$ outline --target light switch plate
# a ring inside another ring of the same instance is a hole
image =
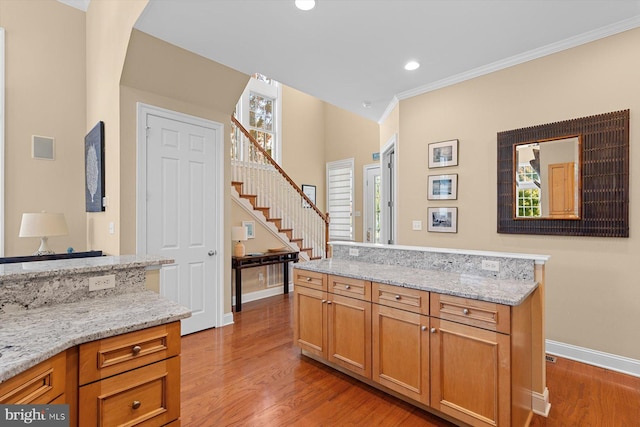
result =
[[[412,223],[412,230],[413,230],[417,231],[422,230],[422,221],[416,220],[415,219]]]

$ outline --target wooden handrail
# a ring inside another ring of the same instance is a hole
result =
[[[269,154],[255,139],[232,114],[231,120],[244,135],[250,140],[253,145],[269,162],[301,196],[320,217],[328,227],[329,221],[328,214],[323,214],[301,189],[288,175],[275,161]],[[328,229],[326,230],[327,238],[328,243]]]

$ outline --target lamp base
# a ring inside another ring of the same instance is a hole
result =
[[[41,237],[41,243],[39,248],[32,255],[38,256],[41,255],[51,255],[56,253],[50,249],[48,245],[48,237]]]
[[[242,257],[245,256],[245,246],[239,241],[238,241],[235,246],[234,249],[234,256],[238,257]]]
[[[55,254],[55,252],[51,250],[47,250],[43,251],[37,250],[31,255],[38,256],[47,255],[51,255]]]

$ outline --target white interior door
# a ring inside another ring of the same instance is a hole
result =
[[[146,127],[146,233],[144,245],[147,253],[165,256],[176,260],[173,264],[163,266],[160,275],[160,294],[191,309],[193,316],[182,321],[182,335],[216,326],[219,305],[217,289],[221,289],[221,227],[222,219],[217,205],[221,203],[222,194],[218,184],[217,161],[221,151],[216,148],[222,143],[222,124],[202,125],[202,120],[180,115],[170,117],[166,114],[144,113]]]
[[[396,216],[395,196],[396,190],[395,169],[396,165],[395,146],[394,141],[389,148],[383,152],[382,165],[382,233],[381,243],[386,244],[394,244],[396,241],[396,230],[395,226]]]
[[[364,165],[364,227],[363,240],[367,243],[380,243],[381,239],[381,169],[379,164]]]

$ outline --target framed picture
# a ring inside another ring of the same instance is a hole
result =
[[[429,168],[434,168],[458,165],[458,139],[429,144],[428,165]]]
[[[302,186],[302,190],[305,195],[309,198],[314,205],[316,204],[316,187],[315,185],[311,185],[303,184]],[[303,198],[302,205],[305,208],[310,208],[310,207],[309,203],[305,200]]]
[[[104,122],[100,121],[94,127],[85,137],[85,198],[86,212],[100,212],[105,210],[103,200],[105,193],[104,148],[105,143],[104,136]]]
[[[428,194],[427,196],[428,200],[457,200],[457,174],[449,174],[447,175],[432,175],[428,176]]]
[[[428,231],[433,232],[440,232],[457,233],[457,208],[428,208]]]
[[[242,221],[242,224],[245,228],[247,232],[247,239],[251,239],[255,238],[255,222],[253,221]]]

